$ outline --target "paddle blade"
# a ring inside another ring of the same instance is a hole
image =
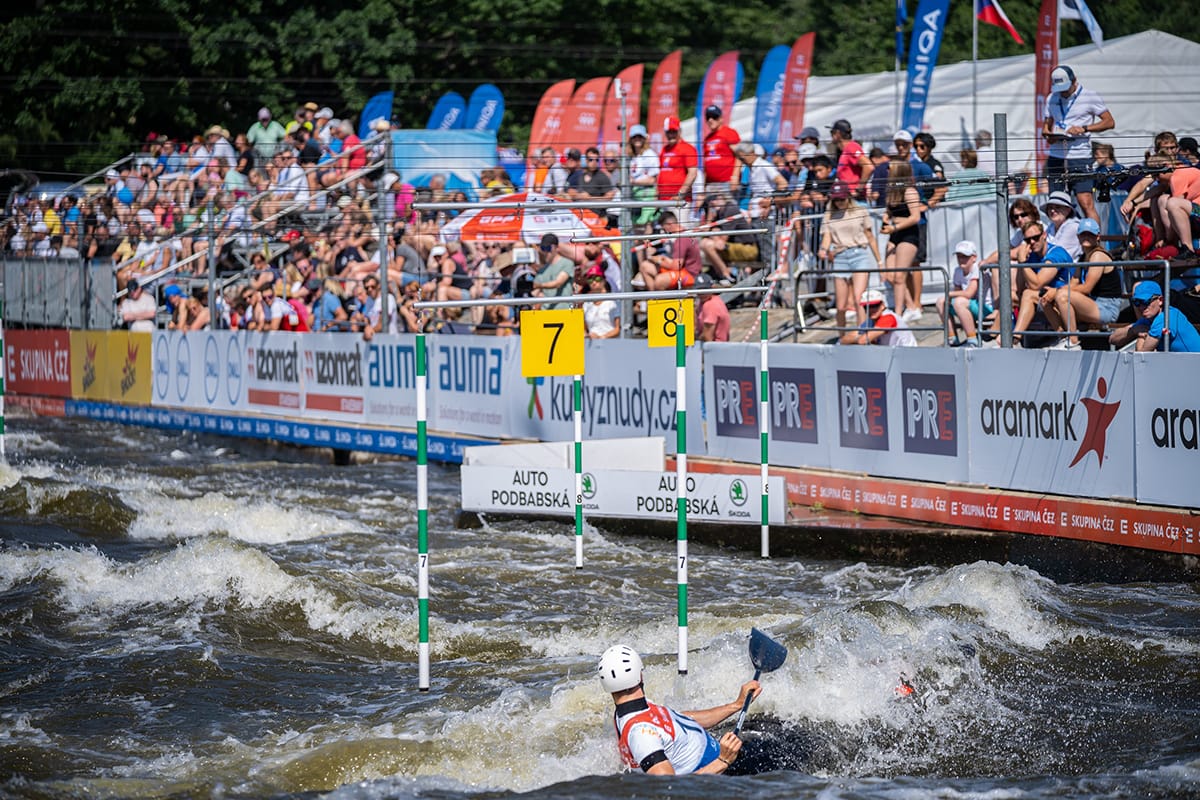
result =
[[[764,672],[771,672],[783,665],[787,655],[787,649],[756,628],[752,628],[749,646],[750,657],[753,665],[757,670]]]

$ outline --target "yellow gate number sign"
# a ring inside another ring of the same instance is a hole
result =
[[[695,323],[693,298],[679,300],[647,300],[647,331],[649,347],[675,347],[676,328],[679,322],[686,323],[685,346],[693,346]]]
[[[520,321],[522,372],[523,377],[573,376],[584,374],[585,329],[584,314],[582,308],[528,311],[521,311]]]

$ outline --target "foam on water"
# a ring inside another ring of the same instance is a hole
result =
[[[308,540],[323,536],[363,531],[362,525],[323,512],[313,507],[296,505],[285,507],[270,500],[252,500],[232,497],[221,492],[208,492],[199,497],[178,497],[164,494],[159,487],[121,495],[123,500],[139,513],[129,532],[130,537],[141,539],[155,539],[186,538],[220,532],[247,543],[269,545]]]
[[[265,554],[220,537],[208,537],[187,542],[172,550],[132,564],[115,562],[94,549],[14,550],[0,552],[0,591],[34,580],[49,580],[54,586],[55,600],[63,610],[97,626],[114,615],[144,607],[189,608],[211,604],[245,610],[264,610],[275,606],[298,607],[309,628],[345,639],[358,637],[389,647],[411,647],[416,637],[412,608],[388,609],[345,600],[308,578],[289,575]]]

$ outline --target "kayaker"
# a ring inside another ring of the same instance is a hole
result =
[[[718,741],[707,729],[740,712],[747,696],[756,697],[761,693],[760,682],[753,680],[743,684],[735,701],[705,710],[680,713],[664,706],[649,703],[645,696],[642,679],[643,665],[639,655],[629,646],[616,645],[605,651],[600,660],[598,670],[603,689],[611,693],[615,704],[614,722],[621,758],[629,769],[639,768],[651,775],[688,774],[721,774],[733,764],[742,748],[742,741],[731,730]]]

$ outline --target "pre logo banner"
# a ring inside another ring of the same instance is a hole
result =
[[[967,367],[969,391],[970,482],[1064,495],[1103,497],[1134,497],[1134,392],[1132,371],[1121,363],[1121,354],[1044,352],[1039,359],[1026,352],[996,351],[973,353]]]

